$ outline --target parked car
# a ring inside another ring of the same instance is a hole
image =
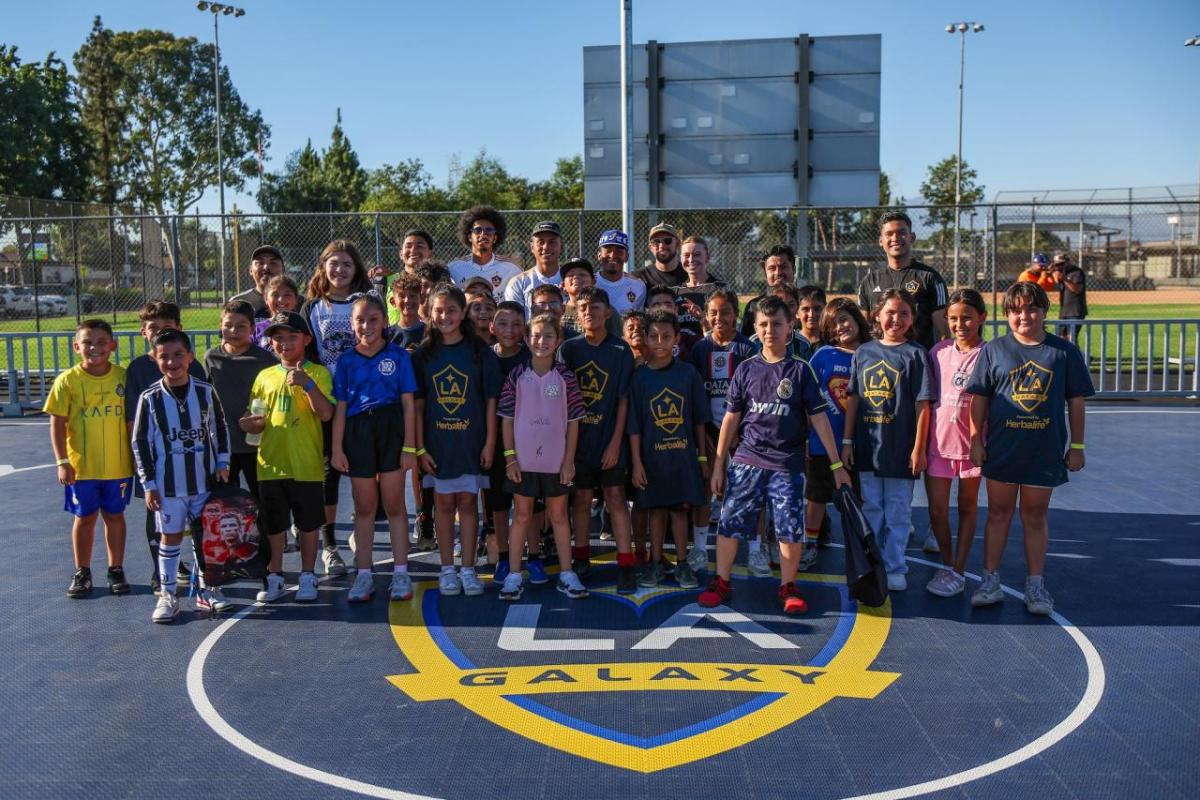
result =
[[[39,293],[58,296],[64,298],[67,306],[67,314],[76,315],[76,304],[80,314],[90,314],[96,306],[96,299],[94,295],[85,292],[76,297],[76,287],[72,284],[44,284],[39,287]]]
[[[43,294],[39,291],[36,296],[32,287],[24,286],[6,286],[0,288],[0,297],[3,301],[2,308],[6,316],[32,316],[36,314],[40,316],[64,316],[68,314],[68,304],[66,298],[60,295],[50,294]]]

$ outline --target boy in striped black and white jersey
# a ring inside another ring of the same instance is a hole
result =
[[[133,449],[138,478],[144,489],[147,509],[155,513],[156,526],[161,538],[158,557],[161,589],[151,621],[171,624],[179,612],[179,603],[175,596],[177,570],[183,533],[190,523],[198,519],[209,492],[214,474],[221,482],[229,479],[230,439],[221,404],[211,384],[190,378],[188,369],[195,358],[189,337],[182,331],[168,329],[154,338],[152,355],[163,374],[163,379],[143,392],[138,401],[133,431]]]

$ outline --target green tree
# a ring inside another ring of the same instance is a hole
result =
[[[475,205],[489,205],[499,209],[523,209],[531,207],[533,192],[531,184],[524,178],[510,174],[499,159],[489,156],[486,149],[482,149],[465,167],[458,166],[456,158],[452,163],[451,172],[450,192],[459,208],[468,208]]]
[[[386,164],[367,173],[367,196],[361,207],[362,211],[379,212],[418,211],[438,211],[454,209],[453,199],[445,189],[434,185],[431,177],[420,159],[410,159],[391,165]]]
[[[89,155],[88,143],[81,120],[73,83],[64,63],[51,53],[42,63],[22,64],[15,47],[0,46],[0,183],[5,193],[43,198],[57,197],[82,200],[86,195],[87,162]]]
[[[334,211],[353,211],[359,208],[367,196],[367,175],[343,130],[340,107],[331,136],[331,144],[322,156],[322,173],[324,182],[329,189]]]
[[[943,255],[953,246],[955,215],[955,189],[957,156],[950,156],[928,168],[926,178],[920,186],[921,196],[929,207],[925,209],[924,222],[935,229],[928,239]],[[984,185],[976,183],[978,176],[976,171],[963,160],[961,174],[961,199],[959,206],[961,213],[969,213],[984,197]]]
[[[177,37],[164,31],[144,30],[106,33],[98,20],[88,40],[76,55],[86,115],[94,136],[106,127],[109,113],[118,113],[121,123],[109,162],[120,171],[107,179],[125,199],[152,208],[157,214],[182,213],[217,183],[215,89],[213,83],[214,47],[190,37]],[[236,191],[243,188],[247,179],[257,175],[256,149],[259,142],[265,147],[270,134],[260,112],[250,110],[234,87],[227,69],[220,70],[222,127],[221,143],[225,184]]]
[[[79,80],[79,92],[84,101],[82,105],[82,122],[92,145],[88,174],[92,197],[105,204],[114,205],[123,200],[121,181],[123,170],[119,160],[125,151],[121,144],[123,115],[117,105],[118,87],[121,78],[116,64],[112,41],[114,33],[104,26],[98,15],[87,40],[73,58]]]
[[[267,173],[263,176],[257,196],[260,207],[266,213],[328,212],[331,208],[332,199],[324,180],[321,157],[308,140],[304,148],[288,155],[282,173]]]
[[[531,187],[532,203],[530,207],[552,209],[573,209],[582,208],[584,203],[584,165],[580,154],[571,157],[557,159],[555,170],[548,180],[535,183]]]

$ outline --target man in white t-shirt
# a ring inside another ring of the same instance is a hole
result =
[[[454,282],[462,288],[470,278],[480,277],[492,284],[495,301],[500,302],[504,296],[504,286],[513,277],[521,273],[520,267],[509,261],[497,258],[495,251],[505,241],[507,230],[506,222],[500,212],[490,206],[476,206],[465,212],[460,219],[458,227],[459,240],[471,251],[471,257],[450,262],[448,269]]]
[[[616,229],[611,229],[601,233],[596,256],[599,272],[595,277],[596,286],[605,289],[611,302],[611,308],[618,319],[625,313],[632,310],[642,310],[645,302],[646,286],[644,282],[626,273],[624,269],[628,259],[628,237],[624,232]]]
[[[530,247],[535,260],[535,266],[510,279],[505,286],[504,299],[520,303],[527,311],[530,309],[533,290],[543,284],[561,285],[560,261],[563,250],[563,244],[560,226],[554,221],[543,221],[536,224],[531,234]]]

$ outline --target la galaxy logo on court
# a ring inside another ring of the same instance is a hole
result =
[[[768,600],[743,611],[725,607],[705,609],[695,604],[695,592],[666,585],[625,597],[602,585],[592,590],[593,601],[572,603],[551,590],[531,595],[535,601],[512,606],[469,604],[441,598],[433,581],[418,587],[413,603],[391,604],[391,634],[413,670],[388,676],[389,682],[418,704],[447,701],[541,746],[622,769],[646,773],[665,770],[742,747],[797,722],[827,704],[873,700],[901,675],[872,667],[890,632],[890,607],[855,610],[841,582],[824,576],[809,576],[813,591],[844,612],[826,636],[816,636],[811,626],[786,617]],[[658,724],[647,726],[647,718],[662,715]]]

